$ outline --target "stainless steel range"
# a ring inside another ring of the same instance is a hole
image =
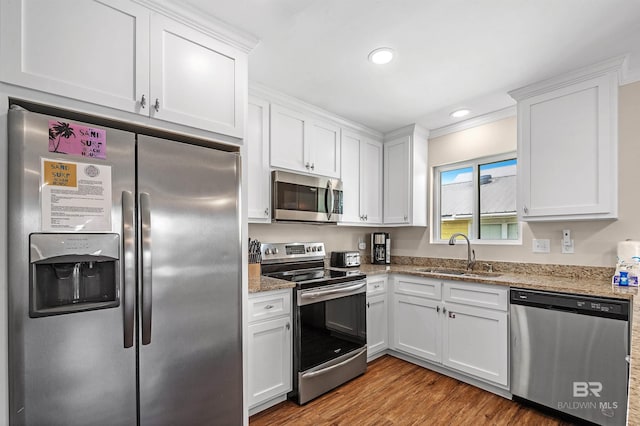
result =
[[[366,276],[358,271],[339,271],[324,268],[324,243],[277,243],[273,244],[262,244],[261,250],[263,258],[262,269],[263,275],[295,282],[294,305],[294,348],[293,391],[287,396],[299,404],[303,404],[353,378],[364,373],[366,368]]]

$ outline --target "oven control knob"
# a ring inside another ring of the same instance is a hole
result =
[[[312,248],[309,246],[307,246],[306,249],[307,252],[311,252]]]
[[[270,255],[271,253],[271,249],[267,248],[265,250],[265,255]]]
[[[278,250],[277,248],[273,248],[272,251],[273,254],[278,254]]]
[[[322,251],[322,246],[317,246],[316,249],[319,253],[320,252]]]

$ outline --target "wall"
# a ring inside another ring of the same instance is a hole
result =
[[[363,238],[367,243],[367,248],[371,232],[377,231],[377,228],[367,227],[351,227],[331,225],[273,223],[275,224],[249,224],[249,236],[253,239],[257,239],[263,242],[325,242],[325,252],[345,250],[357,250],[359,238]],[[360,253],[365,254],[365,250]]]
[[[533,223],[523,224],[523,244],[514,246],[480,245],[474,246],[478,261],[510,261],[534,263],[602,266],[614,266],[617,242],[626,239],[640,239],[640,194],[638,190],[640,151],[640,81],[620,87],[619,94],[619,215],[617,221],[600,221]],[[516,118],[512,117],[474,128],[442,136],[429,141],[429,167],[516,150]],[[466,247],[462,244],[452,247],[445,244],[429,244],[429,228],[400,228],[391,230],[393,255],[429,257],[466,258]],[[560,243],[561,232],[565,227],[572,230],[575,248],[575,254],[562,254]],[[532,238],[551,239],[551,254],[531,253]]]

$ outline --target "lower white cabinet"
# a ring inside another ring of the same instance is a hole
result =
[[[371,359],[377,354],[381,353],[388,348],[388,300],[386,291],[387,287],[387,275],[374,276],[367,277],[367,312],[366,316],[367,326],[367,359]]]
[[[508,387],[508,287],[464,282],[444,281],[426,278],[408,277],[399,275],[393,278],[393,336],[392,349],[412,355],[420,359],[437,363],[471,376],[504,388]]]
[[[249,294],[248,357],[248,398],[249,410],[273,400],[279,403],[278,397],[284,398],[292,388],[292,331],[291,308],[291,290],[278,290],[269,292]]]

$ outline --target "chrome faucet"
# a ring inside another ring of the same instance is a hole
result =
[[[456,237],[461,236],[466,240],[468,248],[467,269],[472,270],[476,262],[475,255],[475,251],[471,249],[471,245],[469,239],[465,234],[461,233],[454,233],[449,240],[449,245],[455,245]]]

